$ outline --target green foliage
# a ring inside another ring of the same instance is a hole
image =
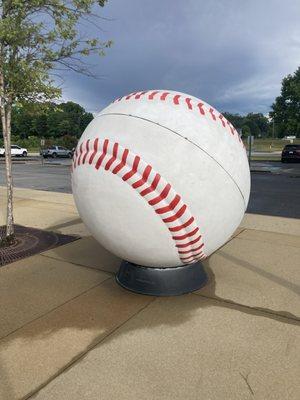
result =
[[[15,144],[25,148],[29,151],[38,151],[41,147],[41,139],[35,136],[31,136],[25,139],[21,139],[19,136],[13,135],[12,136],[12,144]],[[69,149],[76,147],[78,140],[77,138],[73,136],[66,135],[59,138],[51,137],[45,140],[45,146],[42,147],[47,147],[53,145],[60,145],[65,147]],[[0,139],[0,147],[4,146],[3,145],[3,139]]]
[[[2,130],[4,142],[6,163],[5,164],[7,191],[6,236],[10,236],[14,234],[13,203],[13,188],[11,154],[9,150],[11,145],[12,107],[29,102],[35,103],[53,100],[61,95],[61,90],[50,75],[55,68],[67,69],[86,74],[90,74],[83,61],[83,57],[95,52],[103,56],[105,49],[111,46],[111,41],[103,42],[96,38],[84,37],[79,29],[80,22],[93,22],[89,19],[95,16],[96,6],[104,7],[106,0],[0,0],[0,109]],[[33,115],[26,120],[19,115],[23,132],[39,132],[53,128],[51,119],[42,114],[37,118]],[[75,127],[72,119],[62,119],[52,115],[54,121],[58,122],[57,131],[63,135],[74,133]]]
[[[22,147],[29,149],[36,149],[40,147],[40,139],[34,136],[30,136],[26,139],[21,139],[17,136],[16,135],[12,135],[12,144],[16,144]]]
[[[263,114],[259,113],[250,113],[245,116],[242,116],[238,114],[232,114],[225,112],[223,114],[227,120],[228,120],[233,124],[235,128],[241,130],[243,136],[252,135],[256,137],[264,137],[268,135],[269,131],[269,122],[267,118]]]
[[[58,144],[63,146],[69,149],[76,147],[78,140],[76,137],[68,135],[62,136],[59,140]]]
[[[104,42],[96,38],[84,38],[77,32],[81,20],[87,22],[96,17],[95,13],[97,5],[103,7],[107,1],[101,0],[32,0],[28,1],[20,0],[0,0],[0,74],[3,78],[4,84],[0,94],[3,103],[8,104],[13,102],[36,101],[50,100],[58,97],[62,91],[55,84],[51,76],[51,71],[56,68],[65,69],[71,69],[78,72],[89,74],[88,70],[83,62],[82,58],[92,53],[103,55],[106,49],[112,45],[111,41]],[[66,131],[66,126],[61,128]]]
[[[79,137],[89,123],[93,118],[92,114],[85,111],[83,107],[73,102],[69,102],[60,104],[50,103],[27,103],[23,105],[14,106],[12,113],[12,134],[17,136],[21,139],[25,139],[31,136],[36,136],[42,138],[57,137],[57,138],[68,135],[74,137]]]
[[[232,114],[227,112],[223,112],[224,117],[233,124],[233,126],[237,129],[241,129],[243,125],[244,117],[238,114]]]
[[[271,117],[275,122],[277,126],[279,138],[288,135],[295,135],[300,138],[300,66],[295,72],[295,73],[284,78],[282,82],[281,95],[277,97],[275,101],[272,106],[273,111],[269,113]]]
[[[244,125],[242,127],[242,135],[243,137],[247,137],[251,135],[251,131],[249,127],[250,126]]]
[[[78,104],[71,102],[58,104],[52,103],[27,103],[22,106],[18,105],[13,107],[13,113],[12,135],[11,139],[13,144],[17,144],[28,149],[36,149],[40,148],[40,144],[41,138],[48,139],[48,145],[54,144],[72,148],[76,145],[79,138],[88,124],[92,121],[93,115],[87,112]],[[0,146],[3,146],[3,141],[0,137]]]

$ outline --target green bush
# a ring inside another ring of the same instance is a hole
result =
[[[76,147],[78,140],[76,137],[68,135],[66,135],[58,139],[59,144],[69,149]]]
[[[48,147],[53,145],[57,145],[65,147],[69,149],[71,149],[77,145],[78,139],[74,137],[69,135],[65,135],[65,136],[59,138],[55,138],[51,137],[52,138],[45,139],[45,143],[44,147]]]
[[[40,139],[35,136],[30,136],[26,139],[21,139],[15,136],[12,136],[12,144],[15,144],[28,149],[38,149],[40,146]]]
[[[41,139],[35,136],[30,136],[25,139],[23,139],[16,135],[11,135],[11,143],[25,148],[29,151],[38,151],[41,147]],[[64,136],[59,138],[55,138],[51,137],[45,140],[45,145],[42,147],[48,147],[52,145],[57,145],[65,147],[69,149],[76,147],[78,139],[74,137],[69,135]],[[0,147],[4,145],[3,138],[0,138]]]

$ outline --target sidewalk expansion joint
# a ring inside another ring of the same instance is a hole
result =
[[[269,318],[280,321],[284,323],[295,325],[300,325],[300,318],[293,314],[285,312],[286,315],[276,312],[276,311],[260,307],[252,307],[247,305],[234,302],[230,300],[217,297],[209,296],[197,293],[192,293],[192,295],[215,301],[222,304],[225,307],[239,309],[243,309],[243,313],[244,312],[254,314],[260,316]]]
[[[278,246],[287,247],[285,246],[296,248],[297,248],[298,250],[299,246],[295,244],[285,243],[282,242],[277,244],[277,246]],[[240,240],[246,241],[257,242],[257,239],[255,238],[247,238],[236,236],[235,238],[239,239]],[[264,240],[261,240],[262,243],[267,243],[272,244],[272,242]],[[289,234],[289,236],[299,237],[300,236],[296,235]],[[267,232],[270,233],[277,233],[275,232]]]
[[[66,262],[77,266],[86,268],[90,269],[94,271],[97,271],[105,273],[111,275],[111,277],[115,276],[115,273],[104,270],[100,268],[97,268],[85,265],[71,261],[60,258],[58,258],[41,253],[39,255],[58,261]],[[121,265],[121,260],[120,263]]]
[[[22,400],[27,400],[31,398],[33,399],[36,394],[54,380],[61,374],[66,372],[83,359],[86,355],[88,353],[95,348],[100,344],[106,340],[121,328],[128,322],[135,317],[141,312],[151,305],[157,298],[155,296],[151,301],[143,307],[129,317],[129,318],[113,329],[105,336],[100,339],[99,341],[93,342],[93,344],[89,346],[83,351],[76,356],[68,363],[56,373],[46,381],[40,385],[35,389],[22,398]]]
[[[210,257],[215,254],[220,250],[230,243],[230,242],[239,237],[239,235],[243,233],[245,231],[250,229],[248,228],[241,228],[241,231],[236,234],[234,234],[221,246],[211,254],[210,253]]]

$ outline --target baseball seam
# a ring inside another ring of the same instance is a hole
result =
[[[197,143],[192,141],[188,138],[182,135],[178,132],[166,126],[162,125],[157,122],[148,119],[143,117],[131,114],[126,114],[118,112],[113,112],[115,113],[110,112],[112,113],[103,113],[98,115],[97,118],[99,118],[107,116],[120,116],[139,119],[158,126],[174,134],[182,139],[187,141],[191,144],[196,147],[215,162],[227,175],[232,181],[240,194],[243,202],[245,210],[246,210],[247,206],[247,202],[246,201],[243,193],[241,189],[235,179],[224,167],[215,157],[202,147],[197,144]]]
[[[220,113],[217,112],[214,108],[210,107],[208,108],[205,104],[201,102],[197,102],[189,97],[186,97],[181,94],[171,94],[170,92],[155,90],[157,91],[149,91],[135,92],[130,94],[126,96],[121,97],[115,100],[114,103],[119,102],[123,100],[127,101],[130,100],[137,100],[144,99],[152,101],[154,100],[165,101],[170,98],[171,103],[175,106],[184,105],[188,110],[193,111],[197,110],[197,113],[200,117],[209,115],[211,120],[216,123],[221,123],[222,127],[228,132],[228,128],[231,135],[237,138],[238,140],[245,149],[243,142],[240,137],[238,133],[231,123]]]
[[[84,165],[93,165],[96,170],[102,169],[120,177],[125,182],[131,186],[139,195],[145,199],[164,223],[169,231],[173,240],[178,253],[179,258],[183,264],[189,264],[205,258],[203,237],[195,220],[188,208],[181,198],[167,181],[139,156],[124,148],[117,142],[113,143],[106,139],[95,138],[92,144],[90,139],[82,142],[75,150],[72,167],[72,172],[77,168]]]

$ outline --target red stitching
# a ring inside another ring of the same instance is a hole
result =
[[[173,102],[175,105],[179,105],[179,98],[182,96],[178,95],[175,95],[173,98]]]
[[[192,110],[193,108],[191,101],[191,98],[186,98],[185,100],[189,109]]]
[[[161,95],[160,100],[164,101],[166,98],[170,93],[169,92],[165,92]]]
[[[192,231],[184,235],[177,236],[173,236],[173,239],[176,240],[183,240],[187,238],[195,235],[199,230],[198,226],[197,228],[196,228]]]
[[[108,139],[105,139],[103,146],[103,150],[102,153],[98,159],[95,166],[96,169],[99,169],[103,160],[107,153],[108,141]]]
[[[219,116],[219,120],[220,119],[223,126],[223,127],[227,127],[226,126],[224,119],[225,119],[223,115],[221,113]]]
[[[194,217],[191,217],[188,221],[181,225],[174,227],[168,229],[172,232],[174,232],[179,231],[184,228],[189,226],[190,225],[194,222]]]
[[[92,162],[94,158],[97,153],[98,149],[98,143],[99,139],[97,137],[94,141],[94,142],[93,146],[94,150],[91,156],[90,155],[89,164],[92,164]]]
[[[217,117],[215,114],[216,110],[211,107],[207,110],[211,116],[212,120],[216,122],[221,121],[222,127],[226,129],[226,123],[229,127],[232,135],[236,135],[239,141],[244,146],[242,141],[239,135],[234,128],[226,119],[221,113]],[[194,104],[192,99],[188,97],[184,97],[184,101],[186,105],[189,110],[193,110],[194,108],[198,108],[200,115],[206,115],[204,103],[200,102],[196,105]],[[168,92],[162,92],[158,90],[152,92],[147,96],[148,100],[153,100],[154,98],[158,98],[163,101],[165,101],[167,97],[170,93]],[[136,92],[119,98],[114,101],[118,102],[123,99],[128,100],[133,98],[137,100],[141,98],[141,97],[146,94],[150,91],[145,91],[138,93]],[[179,94],[175,94],[172,99],[174,105],[179,105],[180,103],[179,99],[183,96]],[[161,93],[160,98],[156,95]]]
[[[108,161],[105,166],[105,170],[109,170],[110,167],[117,158],[118,148],[118,143],[115,143],[113,147],[113,155]]]
[[[81,163],[81,157],[83,152],[83,148],[81,147],[83,147],[83,143],[81,143],[79,150],[79,156],[77,164],[80,165]]]
[[[148,164],[143,173],[142,179],[141,179],[131,185],[135,189],[143,185],[147,180],[149,176],[152,169],[153,168],[149,165]]]
[[[139,98],[148,92],[146,91],[144,91],[140,93],[135,96],[135,99],[141,99]]]
[[[89,145],[90,139],[88,139],[86,143],[86,151],[82,161],[83,164],[85,164],[85,162],[87,155],[89,151]]]
[[[191,262],[192,261],[194,262],[198,260],[201,260],[206,257],[200,252],[198,255],[195,255],[188,258],[180,258],[182,262],[187,264]]]
[[[150,185],[138,193],[143,197],[157,191],[158,184],[162,181],[163,189],[155,197],[147,201],[149,205],[154,206],[160,203],[167,203],[165,206],[153,209],[167,225],[175,221],[181,222],[175,226],[168,226],[169,232],[178,232],[195,223],[190,232],[186,232],[182,235],[172,236],[177,249],[178,255],[182,262],[186,264],[206,257],[202,250],[204,243],[195,248],[194,244],[199,242],[202,237],[199,233],[199,228],[196,226],[194,218],[190,213],[179,195],[175,193],[170,184],[165,182],[157,172],[154,176]],[[98,158],[94,166],[97,170],[102,166],[105,171],[108,171],[116,160],[120,160],[111,172],[116,175],[124,166],[128,166],[127,160],[129,153],[129,149],[123,149],[118,143],[110,144],[108,139],[104,139],[102,149]],[[122,176],[120,173],[119,176],[125,181],[138,173],[140,177],[137,181],[130,185],[136,190],[149,182],[150,175],[152,171],[152,167],[144,163],[138,155],[132,154],[133,163],[130,170]],[[90,138],[86,142],[82,142],[79,147],[80,153],[76,149],[74,157],[74,170],[76,166],[81,164],[80,159],[82,158],[84,144],[86,149],[82,163],[83,165],[90,150]],[[99,139],[95,138],[93,145],[93,153],[90,157],[89,164],[93,161],[98,150]],[[197,234],[196,238],[186,243],[182,243],[182,240],[192,238]],[[174,197],[171,201],[167,200],[170,191]],[[108,161],[103,165],[103,161],[107,155],[109,157]],[[186,222],[182,223],[181,218],[187,215]],[[165,218],[162,216],[170,214]],[[175,209],[179,205],[178,211]]]
[[[149,201],[148,200],[149,205],[155,205],[161,201],[165,199],[170,191],[171,187],[172,186],[168,183],[164,188],[160,195]]]
[[[177,193],[174,198],[169,205],[155,210],[155,212],[158,214],[162,214],[171,211],[175,210],[174,209],[177,205],[181,199],[181,198]]]
[[[180,257],[181,260],[184,261],[182,260],[187,260],[192,258],[192,259],[200,255],[202,255],[202,254],[201,250],[200,252],[196,253],[191,256],[184,257]]]
[[[192,245],[196,243],[201,239],[201,235],[195,239],[194,240],[184,244],[176,244],[176,247],[180,248],[184,248]]]
[[[191,253],[192,252],[197,251],[203,248],[204,244],[203,242],[201,245],[196,248],[195,248],[191,250],[178,250],[178,253],[183,254]]]
[[[216,121],[216,116],[214,115],[214,111],[216,111],[212,108],[209,109],[209,113],[210,113],[213,120]]]
[[[201,115],[205,115],[205,112],[203,108],[204,104],[200,102],[197,104],[197,106],[199,109]]]
[[[135,95],[136,95],[137,92],[133,92],[135,93],[132,93],[124,98],[126,99],[124,100],[128,100]]]
[[[154,96],[158,93],[160,92],[157,91],[155,91],[151,93],[148,97],[149,100],[153,100]]]
[[[177,211],[177,213],[176,214],[170,217],[163,219],[163,221],[167,223],[169,222],[173,222],[181,217],[184,213],[187,207],[185,204]]]
[[[114,173],[112,174],[115,174],[119,172],[126,164],[126,162],[129,151],[130,150],[126,149],[123,151],[122,158],[122,159],[120,163],[114,168],[112,172]]]
[[[159,174],[157,173],[154,178],[153,181],[149,187],[143,190],[140,194],[143,196],[144,196],[154,191],[156,188],[159,182],[160,178],[161,178]]]
[[[140,157],[139,156],[135,156],[135,158],[133,164],[132,169],[128,172],[122,177],[123,181],[125,181],[132,177],[132,176],[136,174],[138,166],[140,161]]]

